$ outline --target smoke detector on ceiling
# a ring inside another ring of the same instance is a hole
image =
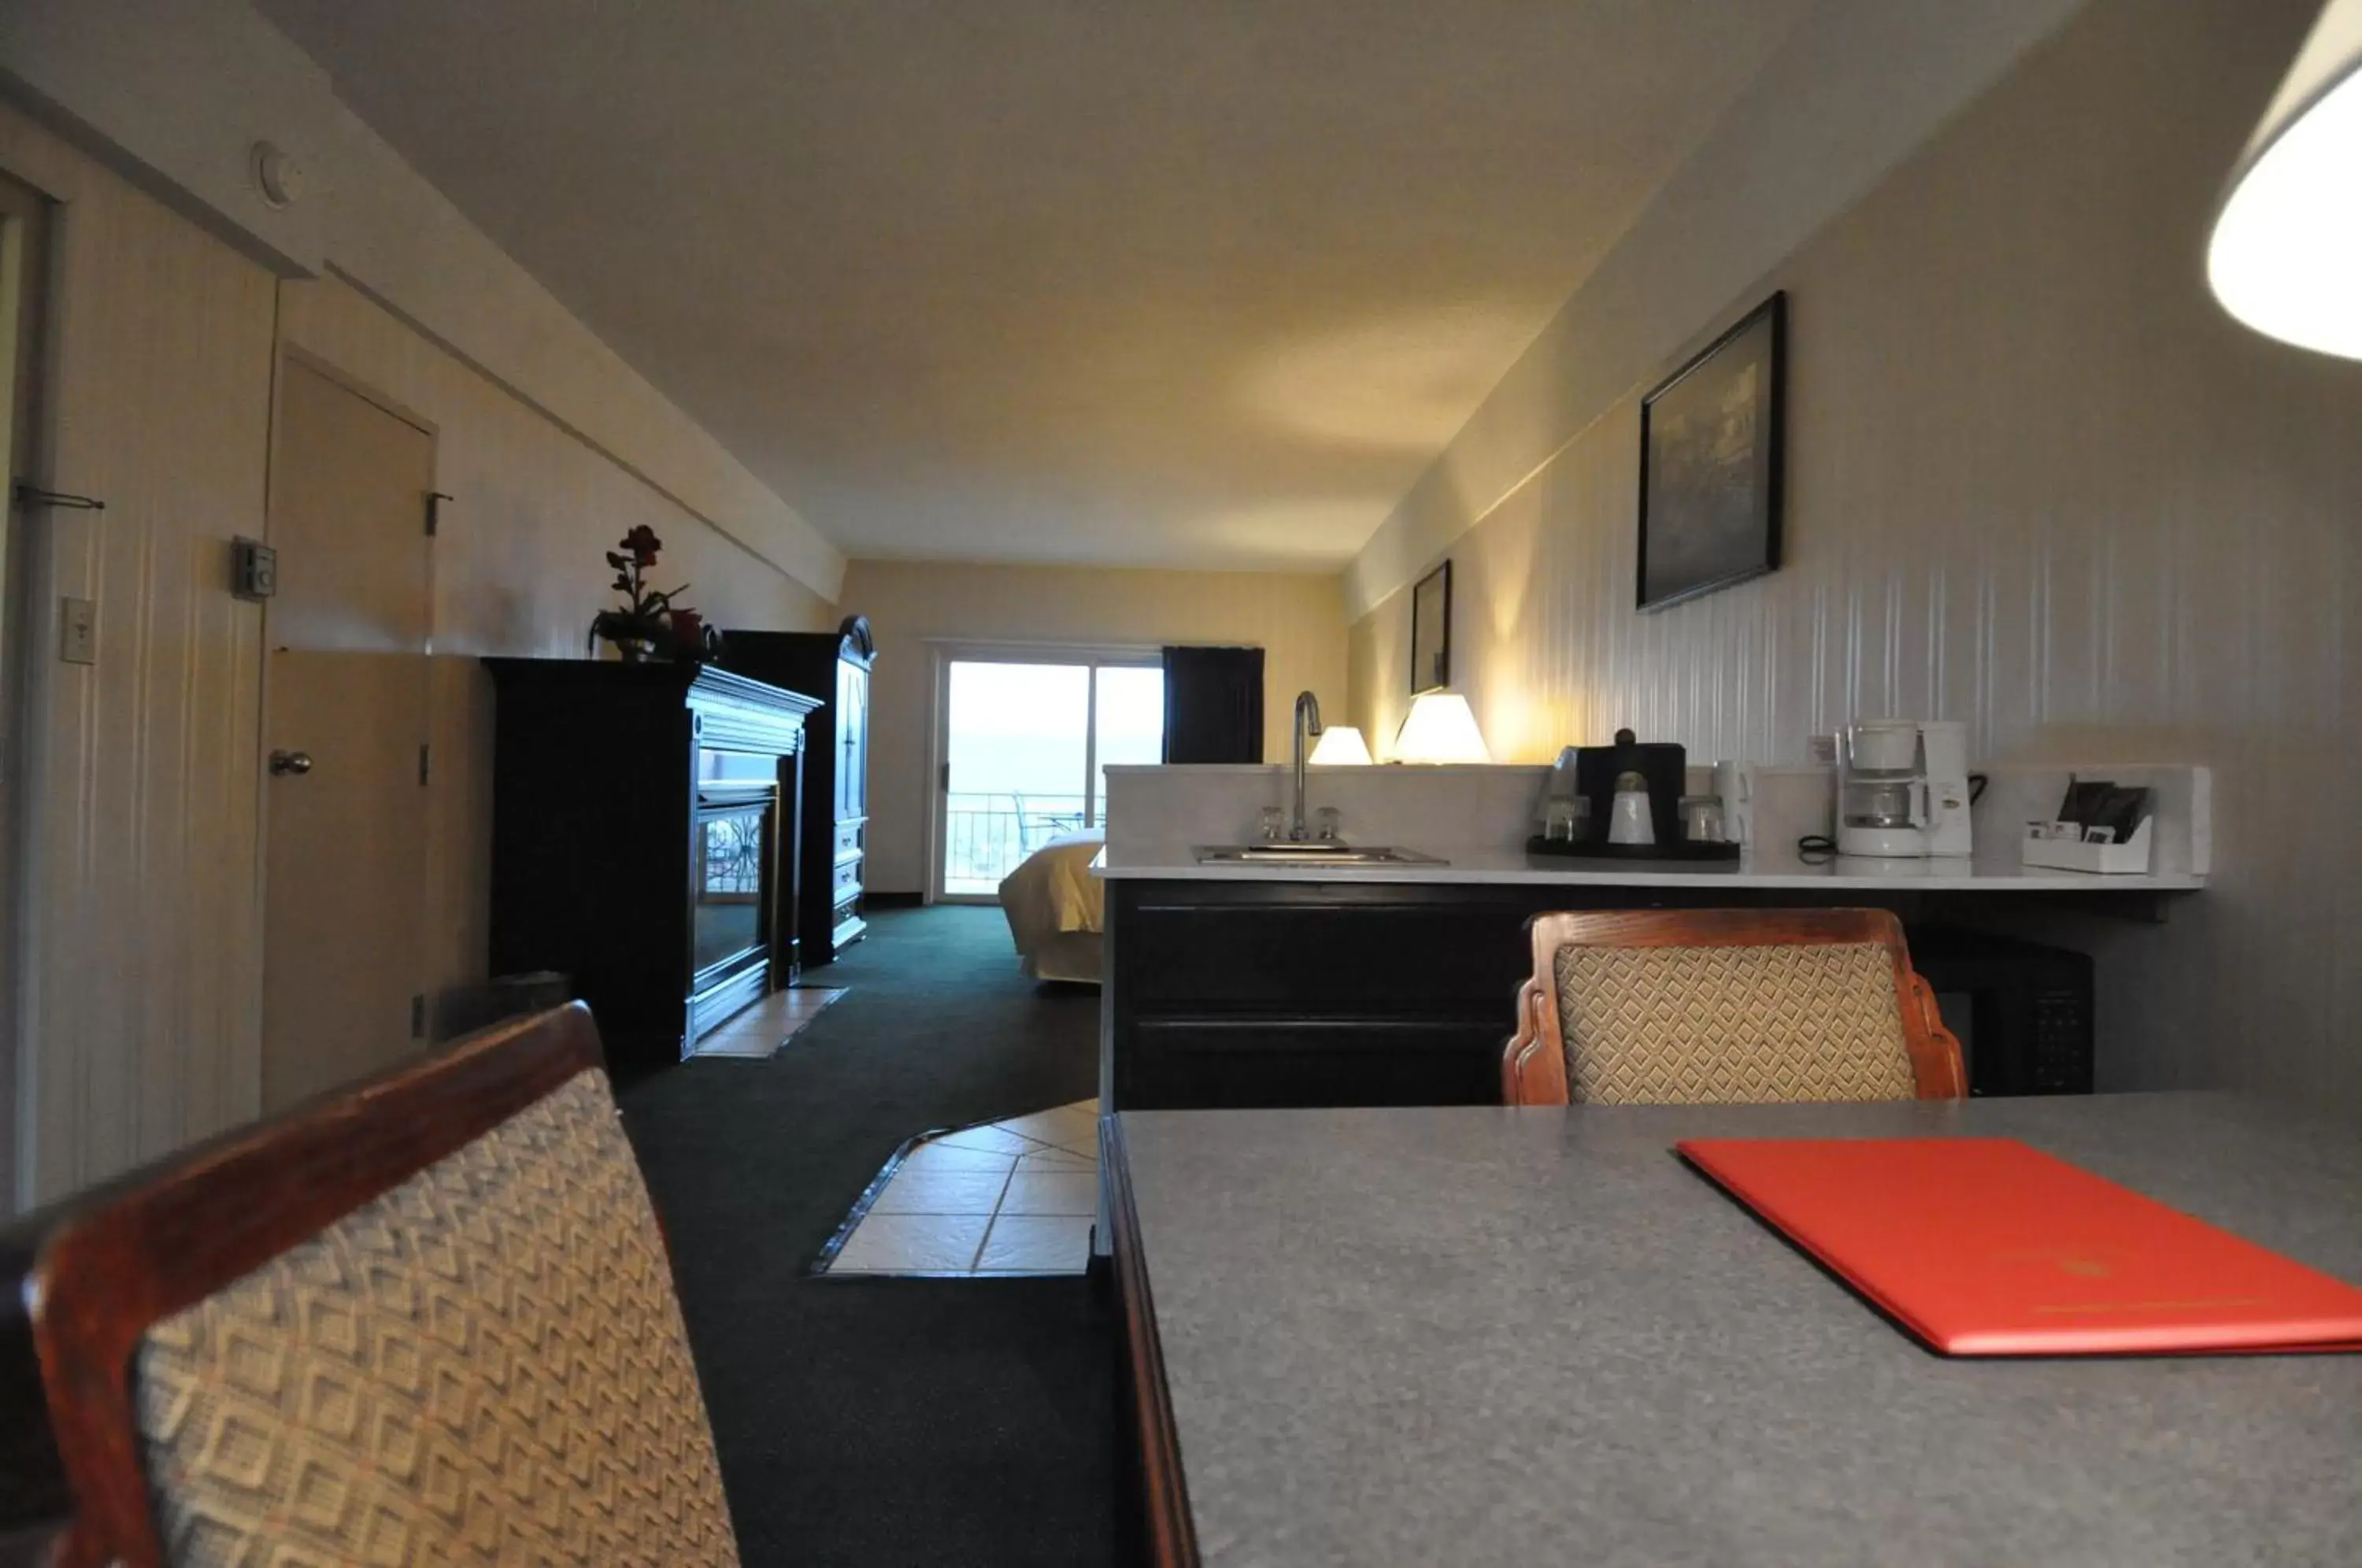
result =
[[[262,141],[255,144],[252,150],[251,170],[255,185],[266,205],[275,210],[283,209],[301,198],[304,189],[304,171],[292,157],[271,142]]]

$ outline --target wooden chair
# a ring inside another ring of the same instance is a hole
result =
[[[1900,922],[1875,909],[1547,913],[1529,922],[1535,968],[1519,991],[1519,1031],[1504,1050],[1503,1102],[1511,1105],[1955,1099],[1967,1093],[1959,1044],[1941,1022],[1932,991],[1912,969]]]
[[[521,1562],[591,1564],[734,1564],[738,1559],[699,1384],[672,1290],[668,1252],[610,1092],[591,1016],[579,1003],[479,1032],[447,1050],[221,1138],[22,1222],[0,1238],[0,1263],[14,1287],[0,1307],[0,1472],[17,1477],[4,1499],[20,1508],[43,1498],[66,1517],[54,1562],[78,1568],[292,1562]]]

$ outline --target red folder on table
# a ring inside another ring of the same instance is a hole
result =
[[[2362,1290],[2011,1139],[1927,1138],[1890,1140],[1690,1140],[1675,1145],[1678,1154],[1929,1345],[1962,1356],[2362,1350]]]

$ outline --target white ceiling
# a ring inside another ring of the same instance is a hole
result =
[[[1351,557],[1812,3],[1804,0],[259,0],[260,7],[333,73],[340,95],[575,313],[852,556],[1332,569]]]

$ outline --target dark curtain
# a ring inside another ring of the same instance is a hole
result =
[[[1168,763],[1262,763],[1264,725],[1264,649],[1249,647],[1167,646],[1162,651],[1164,675],[1164,761]]]

